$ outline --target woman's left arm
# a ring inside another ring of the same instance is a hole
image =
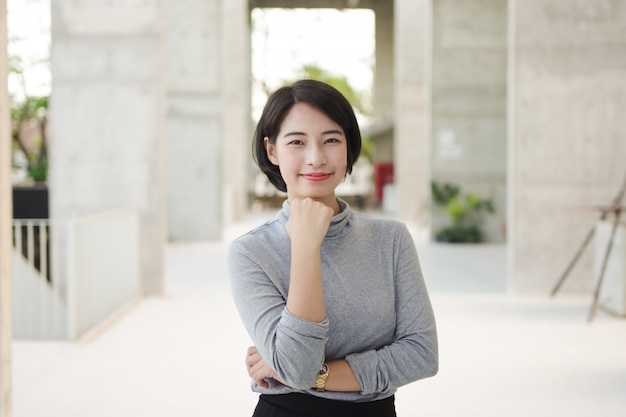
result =
[[[398,237],[394,273],[396,322],[395,339],[392,343],[377,350],[372,350],[351,354],[345,358],[353,372],[364,394],[384,392],[436,374],[438,370],[438,342],[434,315],[425,283],[422,274],[413,238],[406,227],[402,226],[397,229]]]

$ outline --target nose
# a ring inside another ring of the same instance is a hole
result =
[[[319,145],[315,144],[310,146],[308,150],[307,156],[308,164],[314,167],[318,167],[323,166],[326,162],[326,158],[323,149]]]

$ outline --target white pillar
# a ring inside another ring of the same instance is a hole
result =
[[[222,84],[220,78],[220,7],[221,0],[190,0],[184,1],[168,0],[167,27],[167,147],[167,198],[168,236],[171,241],[206,241],[219,239],[221,235],[221,190],[222,185],[221,162],[221,149],[223,145],[220,129],[220,92]]]
[[[393,100],[394,86],[393,88],[394,70],[394,1],[387,1],[385,2],[377,2],[373,5],[375,14],[375,40],[376,44],[375,53],[375,79],[374,92],[376,116],[381,118],[385,121],[391,119],[393,112]]]
[[[626,55],[626,10],[621,2],[557,2],[549,0],[517,1],[510,0],[509,4],[511,33],[509,46],[511,53],[509,87],[509,176],[510,204],[513,210],[509,217],[509,267],[513,289],[518,292],[548,294],[600,215],[592,207],[610,204],[625,179],[626,127],[623,116],[626,112],[626,67],[623,60]],[[563,291],[589,293],[593,286],[593,248],[589,247],[564,284]]]
[[[51,66],[53,81],[50,114],[50,209],[53,220],[66,220],[77,216],[124,207],[135,207],[140,213],[141,282],[144,294],[159,294],[163,288],[165,231],[164,145],[165,126],[164,33],[165,0],[148,0],[140,2],[78,2],[71,0],[52,0],[52,39]],[[62,281],[67,273],[64,267],[67,249],[62,230],[57,229],[52,258]]]
[[[183,2],[169,1],[168,25],[168,129],[167,152],[168,206],[168,230],[170,239],[176,241],[203,241],[220,239],[224,225],[242,218],[247,208],[246,175],[250,152],[250,35],[248,2],[244,0],[191,0]]]
[[[245,0],[221,0],[220,34],[221,42],[220,64],[221,74],[221,111],[220,138],[222,145],[222,189],[223,225],[242,219],[247,209],[247,175],[251,152],[251,114],[250,25],[249,21],[250,17],[249,2]]]
[[[395,157],[394,178],[397,189],[398,218],[424,226],[428,223],[427,215],[430,198],[430,97],[431,27],[432,16],[431,9],[431,0],[395,0],[395,65],[394,104],[395,116],[394,153]]]
[[[12,366],[11,345],[12,341],[11,294],[11,280],[12,232],[12,196],[10,175],[11,171],[11,147],[10,116],[7,77],[8,79],[8,68],[7,45],[8,41],[7,24],[7,9],[6,0],[0,0],[0,417],[10,417],[12,413]]]

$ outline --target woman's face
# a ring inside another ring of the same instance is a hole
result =
[[[335,195],[335,189],[345,177],[347,168],[347,140],[343,129],[325,114],[311,105],[304,103],[297,103],[291,109],[281,125],[275,144],[270,144],[269,139],[265,137],[265,145],[269,160],[279,167],[282,176],[287,186],[288,201],[309,197],[321,202],[337,210],[338,206]]]

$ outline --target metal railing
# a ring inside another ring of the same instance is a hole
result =
[[[67,331],[67,313],[68,309],[66,289],[61,287],[60,280],[52,274],[50,254],[50,237],[54,231],[51,227],[49,220],[29,220],[13,220],[13,240],[14,246],[12,262],[13,268],[12,296],[13,302],[13,331],[15,339],[62,339],[66,337]]]

